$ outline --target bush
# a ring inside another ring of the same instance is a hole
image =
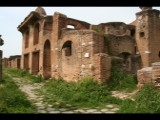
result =
[[[17,85],[13,82],[12,78],[5,74],[3,74],[3,76],[4,82],[0,84],[4,86],[2,87],[0,87],[0,112],[3,113],[35,113],[36,111],[36,107],[34,106],[33,105],[27,98],[24,93],[23,93],[19,90]]]
[[[160,94],[159,90],[155,89],[153,85],[149,84],[146,84],[136,95],[135,97],[135,101],[127,100],[123,101],[122,105],[121,106],[120,112],[125,113],[160,113]]]
[[[121,71],[118,71],[113,67],[111,71],[111,75],[109,81],[108,80],[108,85],[111,91],[112,90],[124,90],[131,91],[135,89],[136,87],[137,81],[135,77],[136,76],[131,75]]]
[[[54,80],[47,82],[45,86],[44,85],[45,91],[45,93],[47,93],[45,97],[46,99],[44,100],[52,102],[50,100],[54,101],[56,98],[56,101],[64,101],[75,106],[84,107],[93,107],[98,106],[104,104],[106,104],[106,99],[108,99],[107,96],[111,95],[111,93],[108,89],[108,88],[107,84],[97,84],[99,83],[92,78],[90,77],[86,77],[76,83],[74,82],[67,82],[61,79],[59,80]]]

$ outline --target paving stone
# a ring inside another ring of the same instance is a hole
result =
[[[48,108],[45,110],[50,111],[55,111],[55,108]]]
[[[71,107],[73,105],[67,104],[66,105],[66,106]]]
[[[50,111],[47,113],[62,113],[59,111]]]
[[[74,112],[80,112],[82,113],[87,112],[85,110],[81,109],[76,109],[78,110],[74,110]]]
[[[41,101],[42,100],[44,99],[42,98],[37,98],[37,100]]]
[[[59,105],[61,103],[55,102],[55,104]]]
[[[61,111],[66,111],[68,109],[62,108],[58,109]]]
[[[118,111],[120,109],[118,108],[114,108],[110,110],[114,111]]]
[[[46,108],[44,106],[40,106],[39,105],[38,110],[44,110]]]
[[[43,110],[38,110],[38,113],[47,113],[47,111]]]
[[[109,110],[107,109],[102,109],[99,111],[106,112]]]
[[[33,103],[37,105],[36,106],[40,107],[45,105],[41,104],[43,103]]]
[[[49,105],[51,104],[47,105],[48,107],[52,107],[54,105]]]
[[[86,112],[94,112],[98,110],[95,109],[90,109],[86,110]]]
[[[71,114],[72,113],[76,113],[73,111],[65,111],[60,113],[67,113]]]
[[[111,108],[115,107],[112,105],[106,105],[106,107]]]
[[[114,114],[116,112],[110,111],[106,112],[103,113],[110,114]]]
[[[100,111],[95,111],[91,113],[95,114],[102,114],[102,112]]]

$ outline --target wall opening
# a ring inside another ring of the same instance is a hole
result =
[[[34,28],[34,40],[33,44],[36,45],[34,44],[38,44],[39,40],[39,24],[37,22]]]
[[[129,58],[128,57],[130,56],[130,53],[126,52],[122,52],[120,55],[120,57],[124,58],[125,60]]]
[[[135,30],[131,30],[131,36],[134,36],[135,34]]]
[[[32,74],[38,74],[39,70],[39,51],[37,52],[33,52],[32,57]]]
[[[131,65],[130,56],[131,54],[127,52],[122,52],[120,55],[121,58],[122,56],[123,60],[123,66],[122,66],[125,71],[131,71]]]
[[[27,31],[25,33],[25,48],[28,48],[29,44],[29,29],[27,29]]]
[[[70,41],[66,41],[63,46],[62,48],[62,52],[63,52],[65,56],[71,56],[72,54],[72,42]]]
[[[44,45],[43,59],[43,75],[44,79],[47,79],[51,77],[51,50],[50,41],[48,40],[47,39]]]
[[[24,64],[23,62],[24,65],[24,69],[28,71],[29,69],[29,54],[25,54],[24,57]]]
[[[140,37],[144,37],[145,35],[145,33],[143,32],[141,32],[139,33]]]
[[[160,59],[160,50],[158,56]]]
[[[71,29],[75,29],[75,26],[71,25],[67,25],[67,28]]]

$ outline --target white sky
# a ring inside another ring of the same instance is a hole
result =
[[[91,24],[97,25],[97,24],[109,22],[123,22],[127,24],[128,24],[135,20],[136,18],[135,14],[140,11],[141,11],[139,7],[138,6],[136,7],[105,7],[44,7],[42,6],[45,10],[48,16],[49,15],[53,15],[56,11],[64,14],[71,18],[87,22]],[[30,12],[35,10],[38,7],[0,7],[0,35],[2,35],[2,39],[4,40],[4,45],[2,46],[0,46],[0,49],[3,50],[3,57],[8,57],[14,55],[21,55],[22,49],[22,35],[17,29],[18,26]],[[155,9],[160,10],[160,7],[153,7],[153,9]]]

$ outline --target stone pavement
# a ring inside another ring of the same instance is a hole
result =
[[[36,94],[36,89],[40,89],[43,85],[42,83],[26,84],[23,83],[23,81],[25,81],[20,78],[13,78],[15,82],[19,87],[21,90],[22,91],[27,95],[28,99],[32,101],[35,105],[36,107],[37,105],[37,114],[47,113],[48,114],[75,114],[73,113],[78,114],[76,113],[83,114],[112,114],[119,110],[119,108],[114,105],[108,105],[104,106],[104,108],[103,109],[97,108],[91,109],[83,108],[85,109],[80,109],[74,108],[76,109],[71,109],[72,105],[69,105],[68,103],[68,107],[66,107],[54,108],[54,106],[44,102],[43,100],[43,96],[38,96],[40,95]],[[61,104],[57,102],[56,104]]]

